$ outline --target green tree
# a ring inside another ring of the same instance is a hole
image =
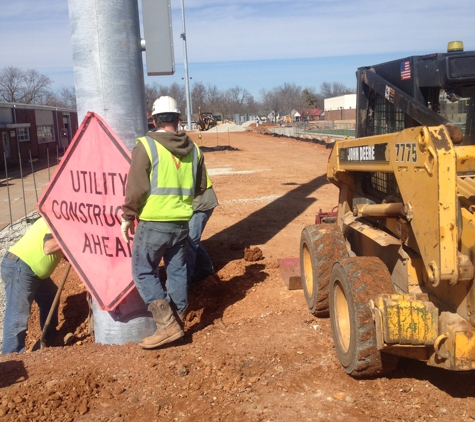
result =
[[[318,96],[313,88],[306,88],[302,91],[301,100],[301,109],[315,109],[319,107],[319,105]]]

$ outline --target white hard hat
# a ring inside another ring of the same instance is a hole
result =
[[[180,110],[178,109],[176,100],[169,96],[161,96],[154,102],[152,111],[152,115],[160,114],[165,113],[175,113],[180,114]]]

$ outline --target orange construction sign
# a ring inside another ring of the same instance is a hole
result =
[[[134,287],[131,268],[131,255],[132,243],[127,244],[123,239],[121,233],[121,206],[124,200],[126,183],[131,160],[131,154],[105,122],[96,113],[88,112],[48,185],[38,203],[38,211],[46,220],[54,236],[72,265],[101,309],[110,311],[114,309],[120,302]]]

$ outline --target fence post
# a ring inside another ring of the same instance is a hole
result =
[[[50,169],[49,154],[49,147],[47,150],[47,163],[48,177],[48,181],[50,181]]]
[[[34,184],[36,198],[36,202],[38,203],[38,199],[37,188],[35,175],[33,163],[31,152],[31,150],[29,150],[29,154],[30,160],[31,168]]]
[[[24,185],[23,172],[22,167],[22,163],[20,149],[18,144],[18,152],[20,171],[20,175],[22,187],[23,198],[25,217],[25,221],[27,218],[26,201]]]
[[[12,227],[13,222],[12,219],[12,215],[11,204],[9,186],[8,174],[7,165],[7,160],[6,153],[4,150],[4,155],[5,171],[5,175],[7,186],[8,201],[9,205],[10,221],[10,230]]]

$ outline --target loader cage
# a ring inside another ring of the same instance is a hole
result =
[[[434,126],[452,124],[461,128],[464,145],[475,145],[475,52],[470,52],[435,54],[423,56],[414,56],[369,67],[362,67],[357,70],[357,115],[356,138],[398,132],[404,129],[417,126]],[[409,69],[407,73],[403,73],[403,69]]]
[[[355,184],[355,188],[352,206],[364,203],[373,203],[378,204],[382,203],[397,202],[401,200],[401,196],[395,177],[394,173],[382,172],[358,172],[353,174]]]

